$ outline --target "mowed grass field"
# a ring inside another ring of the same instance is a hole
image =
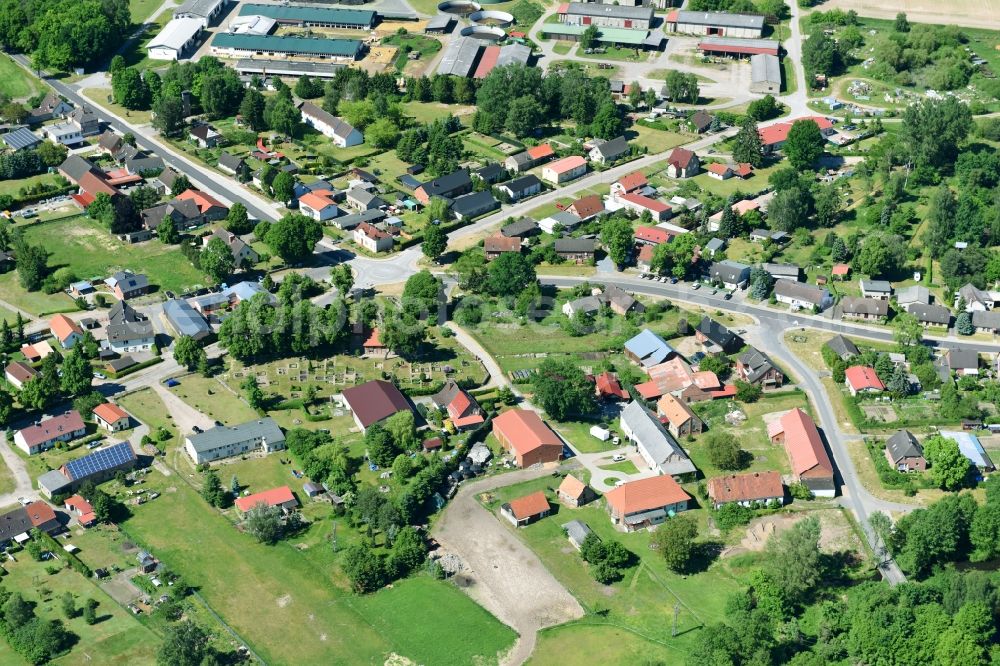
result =
[[[15,100],[31,97],[40,90],[41,86],[37,80],[6,55],[1,55],[0,60],[0,92]]]
[[[9,590],[17,590],[29,600],[37,603],[35,613],[47,619],[61,619],[68,630],[77,635],[79,640],[69,653],[49,663],[68,666],[86,663],[119,666],[155,664],[155,653],[160,643],[160,638],[118,605],[92,582],[66,567],[52,576],[46,572],[47,563],[35,562],[23,552],[16,562],[5,562],[4,567],[7,572],[2,584]],[[94,625],[87,625],[81,616],[66,620],[61,607],[61,597],[66,592],[73,593],[78,609],[86,599],[93,598],[99,602],[97,614],[100,621]],[[0,641],[0,663],[13,665],[27,663],[3,641]]]
[[[176,246],[165,245],[156,240],[133,245],[123,243],[110,234],[108,230],[95,221],[81,216],[23,226],[23,235],[28,242],[45,247],[50,252],[49,267],[70,266],[78,278],[104,277],[122,268],[149,275],[151,282],[164,290],[182,292],[193,286],[203,284],[206,280],[181,253]]]
[[[79,310],[72,299],[65,293],[60,293],[48,295],[41,291],[28,292],[20,285],[16,271],[0,274],[0,299],[22,310],[38,316],[63,312],[71,312]],[[12,322],[16,320],[16,315],[4,309],[2,316]]]
[[[357,597],[343,587],[327,535],[331,523],[314,524],[304,537],[268,548],[242,533],[183,482],[177,481],[173,491],[139,508],[124,527],[199,590],[202,597],[269,663],[300,664],[382,664],[390,654],[401,654],[417,663],[448,664],[490,663],[513,643],[514,635],[451,584],[420,577],[396,583],[393,587],[368,597]],[[340,548],[349,540],[349,530],[341,529]]]

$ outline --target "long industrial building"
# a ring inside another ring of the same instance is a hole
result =
[[[697,35],[744,38],[759,38],[763,36],[764,17],[760,15],[752,15],[736,14],[725,12],[700,12],[680,10],[670,11],[667,17],[666,22],[672,32]]]
[[[599,27],[650,30],[654,15],[654,9],[650,7],[637,7],[588,3],[569,2],[561,4],[557,10],[560,22],[570,25],[595,26]]]
[[[722,37],[707,37],[700,41],[698,47],[705,55],[715,55],[741,58],[761,54],[777,56],[779,52],[779,44],[776,40],[756,39],[741,39]]]
[[[306,75],[316,78],[331,78],[335,76],[337,71],[347,65],[340,63],[301,62],[284,60],[250,59],[239,59],[233,67],[239,74],[256,74],[263,76],[296,77]]]
[[[596,38],[599,43],[632,48],[641,48],[649,50],[656,50],[662,46],[665,36],[661,30],[627,29],[623,28],[601,27]],[[588,26],[584,25],[545,23],[540,28],[540,32],[543,37],[567,41],[580,41],[582,34],[587,30]]]
[[[378,14],[374,11],[321,7],[308,7],[284,5],[258,4],[243,4],[240,9],[239,16],[261,16],[273,19],[280,25],[292,25],[300,27],[319,27],[367,30],[375,26]]]
[[[364,53],[364,45],[360,40],[344,39],[317,39],[280,36],[218,33],[213,39],[211,46],[212,54],[216,56],[242,58],[257,56],[307,56],[325,59],[352,61],[359,58]]]

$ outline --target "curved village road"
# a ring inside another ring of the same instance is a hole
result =
[[[526,469],[465,484],[448,504],[432,532],[445,550],[460,554],[466,568],[458,575],[469,582],[464,589],[472,598],[503,622],[518,632],[519,638],[502,663],[508,666],[518,666],[526,661],[534,650],[537,632],[543,628],[560,624],[582,617],[585,612],[578,602],[555,578],[537,557],[499,517],[490,513],[477,500],[478,494],[500,487],[541,477],[551,473],[549,469]]]
[[[750,305],[700,295],[695,292],[683,293],[677,285],[630,280],[597,280],[602,283],[610,283],[636,293],[662,297],[667,296],[703,305],[723,307],[753,316],[759,321],[763,331],[761,347],[795,375],[815,407],[841,483],[841,503],[853,511],[873,551],[880,554],[884,552],[869,523],[869,515],[876,511],[908,511],[918,507],[905,504],[896,504],[876,498],[863,487],[825,391],[818,377],[785,346],[782,333],[794,327],[810,326],[815,318],[797,316]],[[885,555],[878,566],[883,576],[891,585],[905,581],[905,576],[894,560]],[[542,278],[543,283],[568,286],[585,280],[581,278],[547,278]]]

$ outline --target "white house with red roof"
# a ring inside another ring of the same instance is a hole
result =
[[[83,332],[77,323],[68,317],[62,314],[56,314],[50,321],[50,332],[57,338],[64,349],[68,349],[83,338]]]
[[[94,408],[93,412],[96,421],[98,425],[111,432],[117,432],[129,428],[131,424],[131,417],[119,406],[112,403],[103,403]]]
[[[693,151],[680,147],[673,149],[668,158],[667,174],[672,178],[687,178],[692,177],[698,174],[700,170],[700,161],[697,155]]]
[[[655,221],[660,222],[667,220],[672,216],[672,209],[670,205],[662,201],[656,200],[636,192],[613,195],[614,199],[620,206],[641,216],[645,212],[649,212]]]
[[[708,176],[717,180],[725,180],[733,176],[733,170],[726,164],[716,162],[708,165],[706,169]]]
[[[811,121],[815,123],[824,137],[836,133],[830,120],[821,116],[808,116],[768,126],[760,129],[759,132],[764,152],[769,153],[782,148],[792,127],[796,122],[805,121]]]
[[[639,226],[635,229],[634,236],[635,242],[640,245],[661,245],[669,242],[674,236],[667,230],[659,227]]]
[[[308,192],[299,197],[299,205],[301,213],[310,217],[317,221],[322,222],[338,216],[340,211],[333,198],[333,192],[326,190],[318,190]]]
[[[583,157],[577,155],[573,155],[555,161],[543,167],[541,176],[543,180],[547,181],[554,184],[558,184],[572,180],[585,174],[587,170],[587,160]]]
[[[236,499],[235,505],[241,513],[246,513],[257,506],[278,507],[285,511],[298,507],[298,502],[288,485],[275,488]]]
[[[648,186],[648,181],[645,175],[637,170],[622,177],[611,186],[611,191],[612,195],[639,192]]]
[[[84,436],[86,432],[86,428],[79,411],[71,410],[60,415],[47,419],[18,431],[14,436],[14,443],[29,455],[37,454],[54,447],[56,442],[67,441]]]
[[[98,521],[92,505],[79,494],[75,494],[65,500],[64,505],[65,510],[77,518],[79,524],[84,527],[89,527]]]
[[[431,400],[438,409],[445,411],[455,427],[459,430],[476,426],[484,422],[485,418],[481,408],[473,396],[459,386],[452,380],[448,380],[439,392],[431,396]]]
[[[851,366],[845,370],[845,386],[850,390],[852,397],[860,393],[882,393],[885,389],[885,385],[879,378],[873,368],[866,366]]]

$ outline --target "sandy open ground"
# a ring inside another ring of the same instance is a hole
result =
[[[862,16],[876,18],[893,19],[898,12],[904,12],[911,22],[938,24],[954,24],[972,27],[995,29],[1000,30],[1000,0],[948,0],[944,2],[939,0],[830,0],[817,7],[819,10],[826,11],[833,8],[848,10],[852,9]]]

